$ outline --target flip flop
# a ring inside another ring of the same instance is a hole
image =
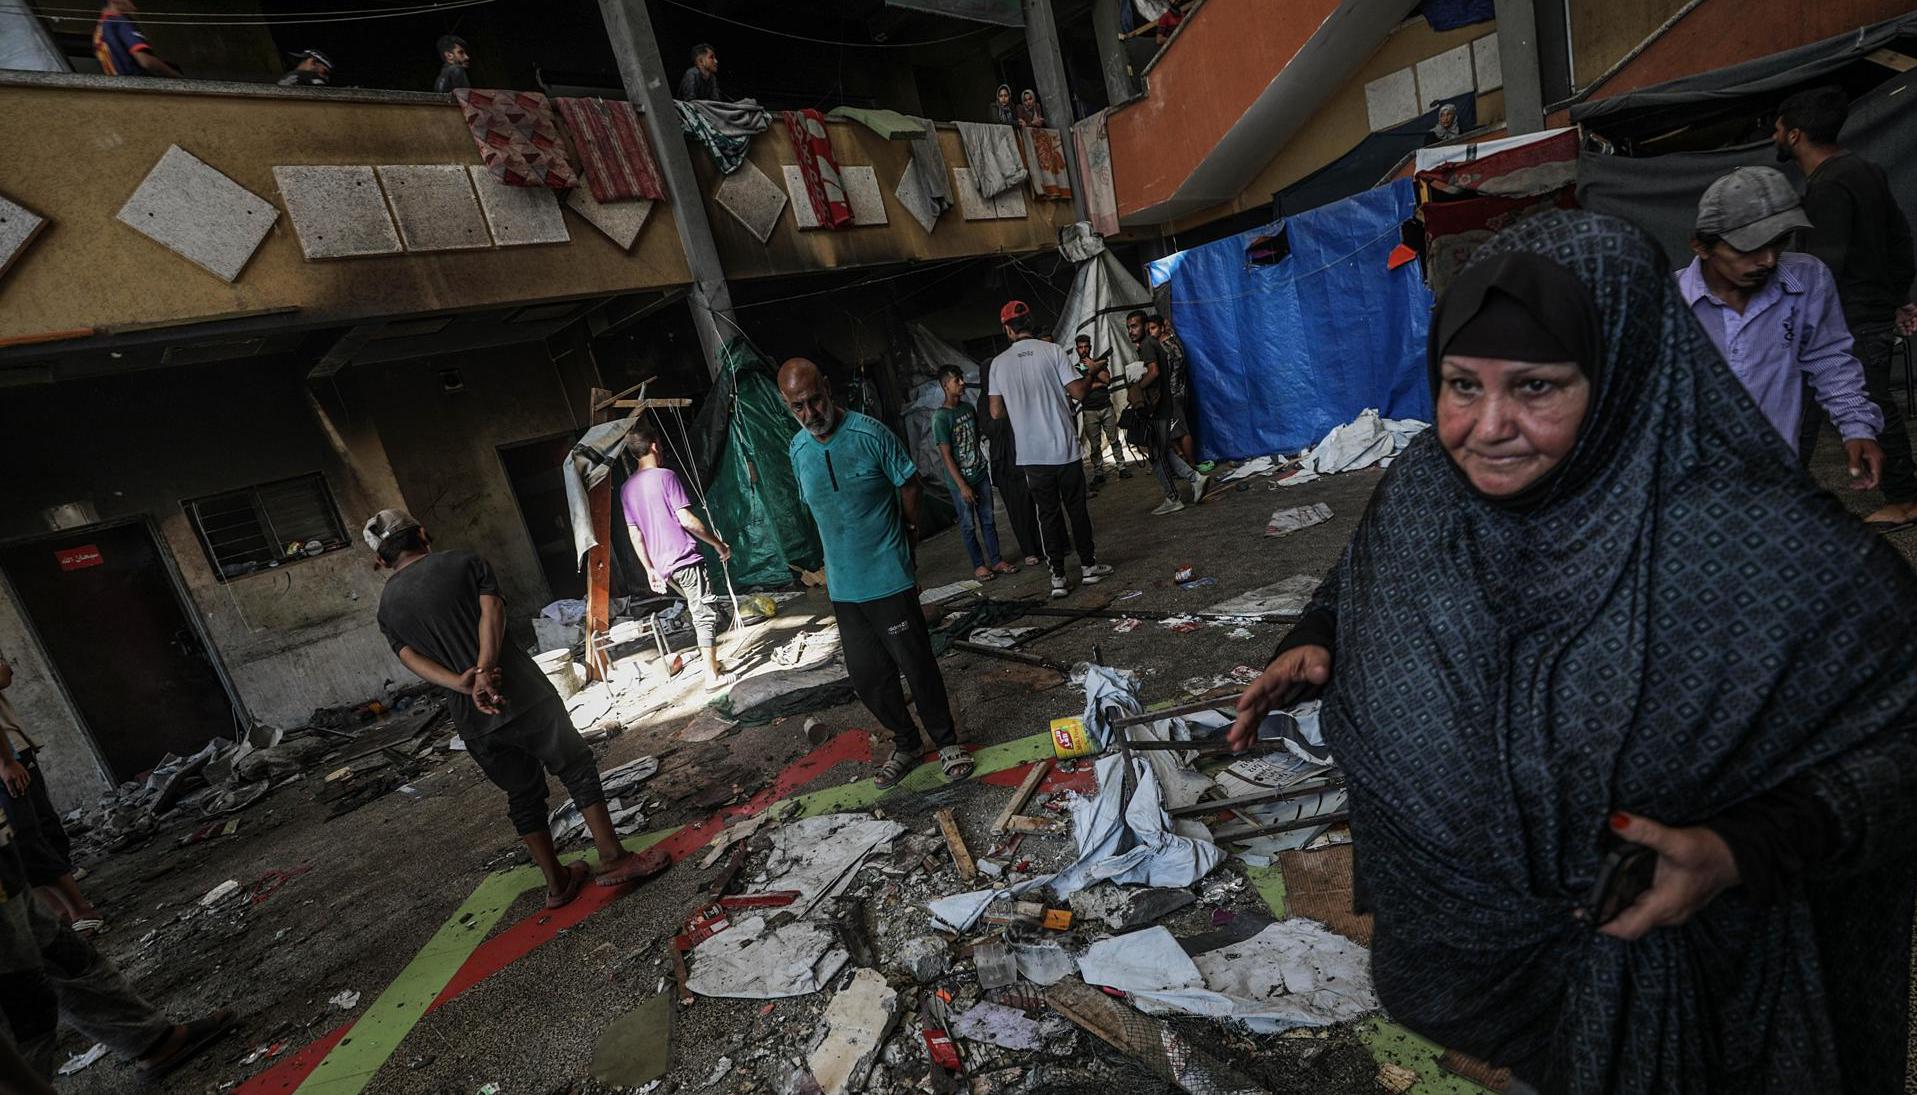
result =
[[[220,1008],[209,1014],[185,1024],[186,1033],[179,1047],[172,1055],[151,1064],[141,1063],[138,1067],[141,1075],[148,1080],[156,1080],[172,1073],[211,1045],[231,1029],[237,1022],[237,1016],[230,1009]]]
[[[882,790],[896,786],[900,781],[916,767],[917,759],[916,755],[895,751],[892,756],[878,768],[873,777],[874,785]]]
[[[585,882],[591,875],[590,869],[582,862],[575,862],[568,865],[568,877],[565,889],[557,895],[549,893],[543,905],[547,909],[558,909],[572,902],[579,894]]]
[[[975,762],[962,746],[954,745],[940,749],[938,757],[942,772],[950,780],[956,782],[968,778],[975,770]]]
[[[603,887],[616,887],[649,878],[662,872],[671,865],[671,859],[663,848],[656,846],[640,853],[630,854],[617,861],[615,865],[595,878],[596,885]]]
[[[105,921],[100,918],[85,918],[71,922],[69,928],[83,938],[89,939],[105,934]]]

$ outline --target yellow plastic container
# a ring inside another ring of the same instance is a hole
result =
[[[1068,759],[1092,755],[1098,751],[1097,744],[1087,731],[1081,717],[1073,716],[1051,720],[1050,728],[1055,754],[1059,759]]]

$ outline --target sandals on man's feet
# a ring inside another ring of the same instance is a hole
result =
[[[873,777],[875,786],[881,789],[888,789],[898,784],[917,764],[917,755],[895,751],[891,757],[878,768]]]
[[[184,1023],[184,1034],[172,1052],[165,1055],[142,1058],[138,1066],[139,1074],[147,1080],[156,1080],[170,1074],[197,1056],[229,1031],[237,1022],[237,1016],[229,1009],[219,1008],[205,1016]]]
[[[956,781],[963,780],[971,775],[975,767],[973,759],[962,746],[954,745],[941,748],[938,759],[943,773],[949,780]]]

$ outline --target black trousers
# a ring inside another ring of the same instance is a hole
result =
[[[30,747],[17,751],[17,757],[31,778],[25,796],[14,797],[4,786],[0,786],[0,806],[14,832],[29,884],[33,886],[47,886],[72,873],[71,844],[58,812],[50,801],[44,777],[37,763],[35,749]]]
[[[1917,465],[1903,411],[1900,376],[1893,377],[1890,356],[1896,334],[1891,321],[1858,324],[1852,329],[1853,351],[1863,366],[1868,396],[1879,407],[1885,424],[1877,439],[1886,456],[1880,489],[1887,502],[1899,504],[1917,501]],[[1799,449],[1801,462],[1808,467],[1814,454],[1820,430],[1827,417],[1806,385]]]
[[[547,771],[558,777],[580,809],[604,803],[605,799],[595,756],[572,724],[564,702],[555,694],[488,733],[466,742],[470,753],[486,776],[507,794],[509,816],[519,837],[547,830]]]
[[[900,676],[908,682],[926,734],[940,748],[957,744],[956,727],[947,693],[915,589],[908,589],[892,596],[865,602],[832,601],[849,675],[857,695],[881,725],[893,735],[895,752],[918,754],[925,744],[907,709]]]
[[[1065,573],[1065,558],[1068,549],[1074,548],[1083,566],[1091,566],[1097,563],[1092,527],[1087,506],[1087,485],[1082,462],[1074,461],[1067,464],[1050,466],[1028,465],[1023,468],[1026,484],[1037,507],[1040,538],[1053,575],[1062,577]]]
[[[1001,466],[994,464],[992,471],[993,483],[1006,507],[1011,528],[1020,553],[1025,557],[1042,557],[1042,552],[1039,537],[1037,511],[1027,486],[1022,469],[1012,464]]]

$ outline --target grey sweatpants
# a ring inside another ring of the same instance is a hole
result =
[[[35,1074],[48,1079],[54,1076],[57,1028],[61,1018],[84,1036],[129,1059],[149,1053],[171,1032],[173,1026],[159,1011],[133,990],[115,965],[49,913],[28,892],[0,902],[0,1005],[20,1054]]]

